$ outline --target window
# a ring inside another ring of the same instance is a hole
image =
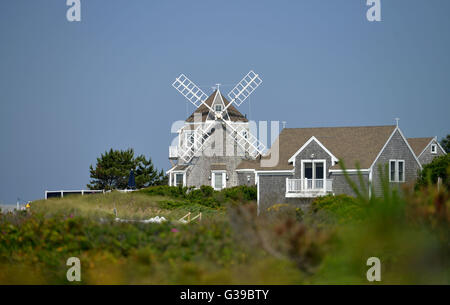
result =
[[[432,144],[431,147],[431,152],[432,154],[436,154],[437,152],[437,145],[436,144]]]
[[[184,174],[182,173],[176,173],[174,176],[175,183],[173,184],[176,186],[184,186]]]
[[[242,137],[246,139],[248,139],[248,134],[247,130],[243,130],[242,133]]]
[[[216,190],[222,190],[224,187],[225,189],[226,179],[226,173],[224,172],[212,172],[212,187]]]
[[[389,163],[389,181],[392,182],[405,182],[405,164],[404,160],[390,160]]]
[[[222,105],[220,104],[216,104],[215,107],[215,111],[218,112],[222,112]]]

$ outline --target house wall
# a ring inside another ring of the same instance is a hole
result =
[[[351,196],[356,196],[356,194],[350,186],[345,177],[343,173],[331,173],[329,178],[333,179],[333,193],[336,195],[345,194]],[[362,191],[362,189],[359,178],[357,173],[349,173],[348,175],[351,181],[355,183],[360,191]],[[366,188],[368,194],[369,191],[369,173],[362,173],[363,183]]]
[[[405,160],[405,183],[414,183],[417,178],[418,172],[420,170],[420,166],[417,162],[413,153],[408,147],[404,139],[401,135],[399,131],[397,130],[392,137],[384,149],[376,162],[373,167],[372,171],[372,182],[374,187],[375,195],[380,196],[382,193],[382,187],[380,179],[381,175],[380,174],[379,167],[381,166],[382,170],[385,171],[385,167],[388,163],[390,159]],[[391,187],[398,187],[401,183],[391,183]]]
[[[255,173],[253,172],[239,172],[237,173],[238,181],[238,185],[255,186]],[[248,176],[250,176],[250,180],[248,182]]]
[[[328,171],[332,164],[331,156],[324,150],[322,148],[316,141],[311,141],[308,146],[307,146],[297,155],[295,159],[295,163],[294,178],[299,180],[301,177],[301,160],[311,160],[311,154],[314,154],[314,160],[322,159],[326,159],[325,172],[326,173],[325,177],[328,177]]]
[[[187,186],[191,186],[198,187],[205,185],[211,186],[211,180],[208,178],[212,176],[211,166],[212,164],[223,163],[226,165],[226,173],[229,178],[226,182],[226,187],[231,187],[239,185],[238,174],[234,171],[242,159],[238,157],[229,157],[215,156],[211,157],[203,156],[200,157],[195,157],[192,161],[192,165],[187,172],[186,182]]]
[[[445,155],[445,153],[437,144],[436,140],[433,140],[425,149],[421,155],[418,158],[421,164],[424,165],[432,162],[433,159],[440,156]],[[431,146],[432,144],[436,144],[437,146],[437,153],[435,154],[431,153]]]
[[[312,199],[310,198],[285,198],[286,188],[286,178],[292,178],[291,174],[276,175],[276,174],[271,175],[265,174],[264,175],[258,174],[258,200],[258,209],[260,213],[266,212],[268,208],[276,204],[285,203],[295,205],[304,209],[311,203]]]

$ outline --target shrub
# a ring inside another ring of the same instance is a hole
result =
[[[354,220],[359,220],[362,218],[364,210],[364,204],[357,199],[353,197],[346,195],[338,195],[336,196],[331,195],[315,198],[311,204],[310,211],[311,214],[325,214],[325,219],[335,220],[339,222],[348,222]]]
[[[447,154],[436,158],[430,163],[423,166],[423,169],[420,174],[417,181],[416,188],[417,189],[421,188],[430,184],[437,184],[438,177],[442,178],[442,184],[448,189],[450,189],[450,154]]]

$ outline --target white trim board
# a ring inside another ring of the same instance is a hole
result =
[[[353,169],[347,169],[346,172],[351,173],[355,173],[359,171],[359,172],[364,173],[369,173],[370,171],[370,169],[359,169],[361,170]],[[330,169],[329,172],[332,173],[342,173],[345,171],[341,169]]]
[[[332,160],[331,160],[333,165],[336,162],[338,162],[338,158],[335,157],[319,140],[314,136],[313,136],[294,154],[288,161],[289,163],[293,163],[294,168],[295,166],[295,160],[298,154],[304,150],[312,141],[315,141],[326,153],[330,155]]]

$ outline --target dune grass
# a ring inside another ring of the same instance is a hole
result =
[[[241,188],[214,193],[208,188],[194,192],[176,188],[160,187],[132,193],[116,193],[69,197],[62,199],[33,202],[31,210],[14,214],[0,212],[0,284],[73,284],[66,281],[66,259],[73,256],[79,257],[82,263],[82,284],[370,284],[365,276],[368,269],[366,262],[369,257],[378,257],[382,265],[382,284],[450,284],[450,191],[432,186],[419,190],[405,189],[401,192],[389,189],[387,182],[382,196],[365,197],[331,196],[316,199],[309,210],[304,212],[289,204],[275,205],[256,217],[256,203],[252,201],[253,191]],[[118,210],[119,217],[127,219],[145,219],[156,216],[164,216],[169,220],[163,224],[122,223],[114,221],[113,208]],[[186,225],[175,221],[189,212],[202,211],[205,216],[202,221]]]
[[[99,219],[112,219],[116,217],[114,212],[114,208],[117,213],[117,217],[122,219],[139,220],[148,219],[157,216],[164,217],[169,220],[176,220],[191,212],[195,213],[202,212],[206,217],[220,213],[220,211],[196,204],[188,204],[185,200],[168,196],[156,195],[150,195],[140,192],[123,193],[117,192],[110,192],[112,193],[85,195],[86,196],[76,195],[67,196],[61,200],[61,198],[36,201],[32,203],[32,208],[34,213],[50,216],[59,215],[70,215],[74,217],[78,216]]]

